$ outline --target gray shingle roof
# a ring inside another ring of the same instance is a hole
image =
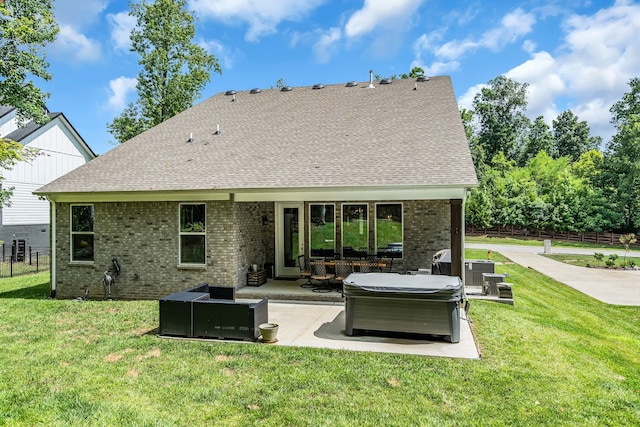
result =
[[[38,193],[107,192],[217,189],[221,190],[343,187],[347,186],[394,187],[443,185],[467,187],[478,184],[451,82],[449,77],[435,77],[418,84],[408,78],[384,85],[374,82],[375,88],[367,88],[368,82],[350,88],[343,84],[329,85],[316,90],[311,87],[297,87],[287,93],[271,88],[252,95],[249,91],[240,91],[233,96],[220,93],[130,140],[40,189]]]

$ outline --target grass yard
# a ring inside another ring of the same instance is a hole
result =
[[[516,264],[498,265],[498,272],[507,272],[514,287],[516,306],[474,301],[470,313],[482,354],[481,361],[303,348],[294,348],[230,342],[219,343],[158,339],[154,333],[158,323],[157,301],[114,302],[47,300],[49,276],[42,274],[0,280],[0,425],[100,426],[127,425],[181,426],[204,425],[229,426],[548,426],[640,426],[640,345],[639,334],[640,307],[608,306]],[[468,258],[481,256],[468,252]]]
[[[465,235],[465,243],[479,243],[527,246],[538,246],[543,247],[544,243],[544,239],[538,240],[531,238],[527,238],[487,236],[473,236]],[[624,250],[624,246],[619,243],[611,245],[596,244],[581,242],[575,242],[559,240],[552,240],[552,246],[556,247],[579,248],[593,248],[594,252],[602,249],[609,250]],[[640,253],[640,249],[632,248],[629,253]]]
[[[615,258],[611,258],[605,255],[603,259],[599,261],[592,255],[562,254],[544,254],[544,256],[557,261],[576,266],[587,267],[587,266],[596,267],[621,268],[625,263],[640,266],[640,257],[630,256],[625,257],[621,256]],[[638,253],[631,253],[632,256]]]

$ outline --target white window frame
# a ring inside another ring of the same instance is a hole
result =
[[[70,241],[69,251],[70,261],[74,263],[94,263],[95,259],[95,209],[94,204],[71,204],[69,210],[69,221]],[[93,260],[74,260],[74,247],[73,240],[75,235],[89,235],[93,236],[93,249],[92,247],[93,255]],[[91,231],[73,231],[73,207],[86,207],[90,205],[92,212],[93,216],[92,221],[92,227]]]
[[[179,204],[178,213],[178,236],[179,234],[178,243],[178,265],[187,266],[206,266],[206,244],[207,246],[206,237],[206,212],[207,210],[206,203],[191,202],[191,203],[186,202]],[[204,208],[204,231],[200,232],[195,232],[191,231],[187,232],[182,231],[181,226],[181,214],[183,206],[193,206],[196,205],[202,205]],[[198,262],[182,262],[182,236],[197,236],[199,235],[204,236],[203,258],[202,263]]]

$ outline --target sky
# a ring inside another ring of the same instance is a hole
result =
[[[438,0],[187,0],[187,7],[196,17],[196,34],[193,41],[217,57],[223,74],[214,73],[197,103],[220,92],[272,88],[280,79],[290,86],[311,86],[315,84],[341,84],[349,81],[368,82],[370,69],[383,78],[407,73],[414,67],[422,67],[428,76],[447,75],[451,77],[459,106],[470,109],[475,94],[491,80],[501,75],[529,85],[527,114],[532,120],[541,115],[549,125],[559,113],[569,109],[590,126],[592,134],[601,136],[606,144],[614,133],[609,109],[629,88],[629,79],[640,76],[640,1],[568,0],[547,0],[514,2],[486,0],[478,1]],[[129,7],[127,0],[54,0],[55,15],[60,28],[57,40],[45,48],[52,80],[34,82],[50,95],[47,104],[50,111],[63,113],[96,154],[102,154],[117,146],[106,126],[138,97],[135,88],[139,57],[130,50],[129,34],[136,21],[128,15]]]

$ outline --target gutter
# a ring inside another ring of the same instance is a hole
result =
[[[50,224],[51,222],[50,231],[50,282],[51,290],[50,297],[55,299],[56,295],[56,258],[57,260],[56,254],[57,250],[55,242],[56,242],[56,234],[57,230],[56,223],[56,203],[50,199]]]

